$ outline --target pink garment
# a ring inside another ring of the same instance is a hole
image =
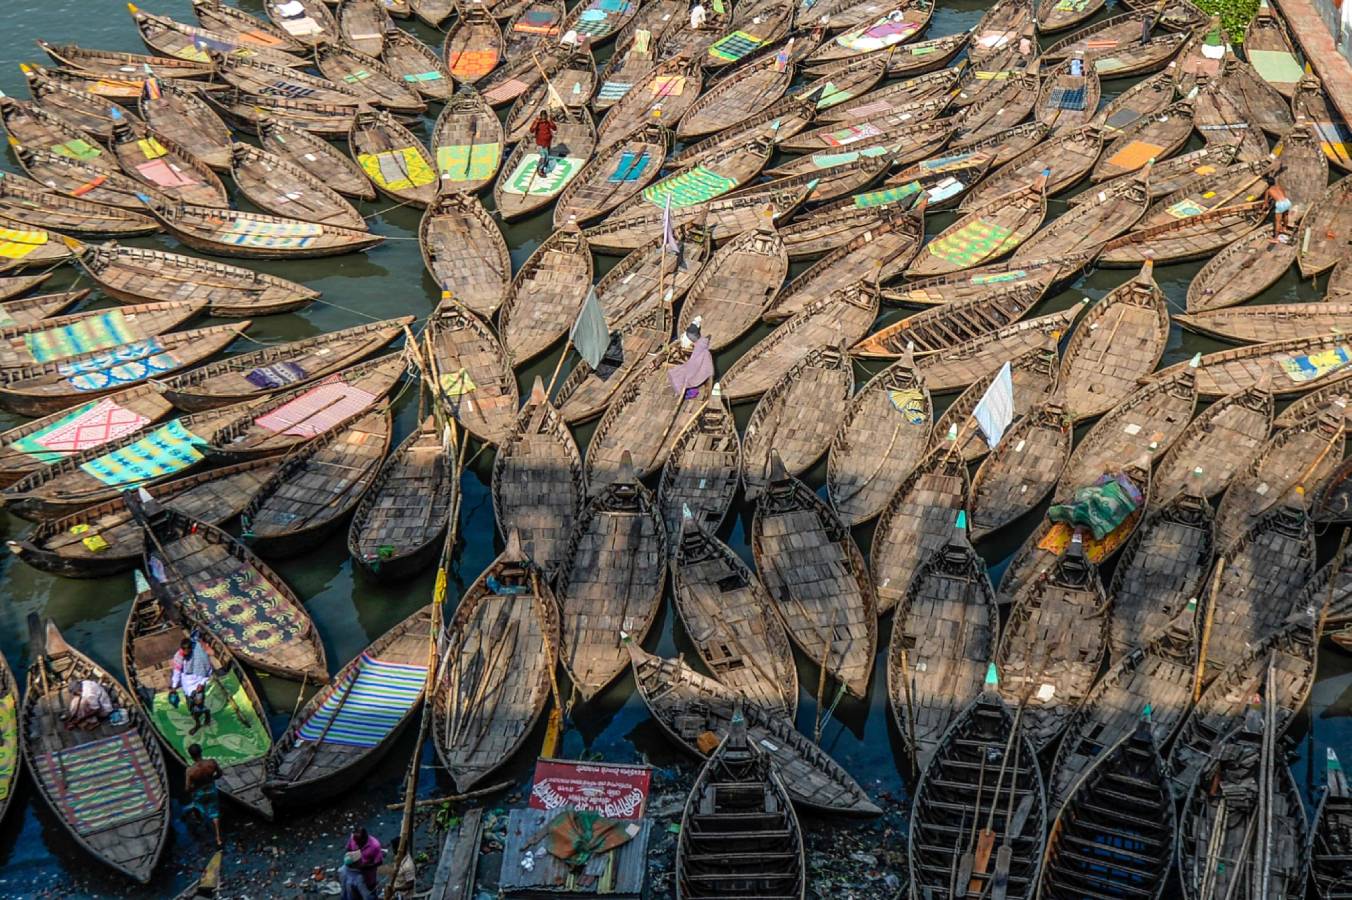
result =
[[[714,375],[714,363],[709,347],[711,340],[707,337],[700,337],[695,344],[687,361],[679,366],[668,370],[669,381],[677,397],[684,397],[688,389],[700,387]]]
[[[358,857],[352,862],[347,863],[347,867],[361,870],[364,883],[369,890],[374,890],[377,880],[377,870],[384,858],[384,852],[380,843],[375,837],[368,835],[366,844],[359,849],[353,836],[349,838],[346,847],[348,853],[359,853]]]

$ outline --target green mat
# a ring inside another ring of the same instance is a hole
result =
[[[194,735],[188,735],[193,723],[186,698],[180,693],[180,703],[176,709],[169,701],[167,693],[156,693],[151,710],[152,723],[160,736],[173,747],[176,755],[184,759],[188,758],[187,747],[193,743],[201,744],[205,756],[216,760],[223,766],[238,765],[267,755],[271,742],[267,725],[259,719],[245,690],[234,673],[228,673],[217,680],[212,680],[207,689],[206,705],[212,716],[211,724],[203,727]],[[252,727],[245,727],[229,703],[222,686],[232,694],[238,707],[248,719]]]
[[[1289,51],[1254,50],[1250,49],[1245,51],[1252,66],[1264,80],[1270,83],[1297,83],[1304,76],[1304,68]]]
[[[12,692],[0,698],[0,800],[4,800],[9,796],[13,783],[19,754],[15,697]]]

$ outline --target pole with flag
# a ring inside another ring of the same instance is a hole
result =
[[[576,349],[580,357],[594,369],[598,367],[610,342],[610,334],[605,315],[593,286],[589,288],[587,296],[569,332],[568,343],[564,348],[546,389],[546,396],[551,393],[571,346]]]
[[[993,450],[1014,418],[1014,404],[1011,363],[1007,360],[997,373],[973,411],[972,416],[984,435],[989,448]]]

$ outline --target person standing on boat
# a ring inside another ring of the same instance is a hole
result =
[[[194,735],[205,725],[211,725],[211,714],[206,704],[206,694],[208,685],[213,673],[210,660],[202,643],[186,636],[172,659],[172,675],[169,699],[174,706],[178,706],[178,692],[180,688],[187,699],[188,709],[195,723],[189,734]]]
[[[693,31],[699,31],[703,29],[707,21],[707,10],[704,5],[703,0],[696,0],[695,4],[691,7],[689,15],[690,29]]]
[[[1274,242],[1290,243],[1291,222],[1294,216],[1294,205],[1280,185],[1274,182],[1267,192],[1267,197],[1272,202],[1275,215],[1274,220]]]
[[[352,833],[347,844],[342,867],[340,871],[342,900],[368,900],[375,896],[378,868],[384,858],[384,851],[379,841],[368,834],[364,827],[358,827]]]
[[[541,176],[546,175],[549,167],[550,155],[553,140],[557,130],[557,126],[550,118],[548,110],[542,110],[536,120],[531,127],[531,132],[539,153],[539,161],[537,172]]]
[[[193,742],[188,748],[188,753],[192,763],[185,771],[185,788],[189,796],[189,803],[185,809],[185,813],[195,813],[205,821],[209,821],[213,827],[217,848],[223,846],[219,822],[219,799],[216,782],[221,776],[222,771],[218,762],[214,759],[204,757],[201,745]]]
[[[61,716],[67,730],[82,729],[91,732],[112,715],[114,709],[111,697],[106,689],[96,681],[89,679],[72,679],[67,686],[71,698],[68,711]]]

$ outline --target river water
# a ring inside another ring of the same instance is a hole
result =
[[[314,261],[246,263],[323,290],[323,300],[302,312],[258,320],[247,333],[262,342],[295,339],[400,314],[428,315],[439,294],[422,265],[415,237],[419,212],[405,208],[382,213],[391,203],[383,198],[361,208],[387,242],[368,253]],[[251,876],[227,886],[227,896],[295,896],[282,882],[288,874],[337,863],[338,829],[351,820],[379,824],[381,837],[397,832],[397,816],[382,809],[394,800],[414,741],[406,734],[380,768],[312,818],[300,816],[264,824],[224,805],[228,867],[242,865]],[[135,887],[93,863],[76,847],[25,778],[0,832],[0,896],[169,896],[195,876],[206,854],[198,836],[176,821],[165,858],[150,888]],[[132,593],[131,574],[92,581],[67,580],[44,575],[7,555],[0,559],[0,647],[21,678],[28,661],[26,617],[31,611],[53,619],[72,643],[120,675],[120,640]],[[274,564],[309,607],[334,669],[431,597],[432,572],[393,586],[379,585],[353,572],[341,539],[313,552]],[[44,59],[33,40],[145,52],[123,5],[109,0],[49,0],[12,6],[0,16],[0,91],[26,97],[18,62]],[[891,622],[884,621],[869,699],[841,701],[823,730],[822,745],[885,805],[908,807],[909,764],[886,704],[884,654]],[[655,725],[626,677],[590,704],[575,709],[560,755],[690,768]],[[1320,676],[1308,709],[1292,728],[1296,778],[1310,797],[1308,759],[1322,760],[1326,745],[1352,760],[1352,656],[1326,648],[1319,659]],[[492,450],[477,455],[462,479],[461,538],[452,579],[451,601],[500,551],[488,488]],[[1103,270],[1081,277],[1070,288],[1047,300],[1039,314],[1103,295],[1132,274],[1126,270]],[[974,0],[944,0],[930,27],[929,37],[970,29],[985,5]],[[668,602],[644,646],[665,655],[694,654]],[[505,228],[514,264],[519,266],[549,232],[548,212]],[[1031,517],[978,546],[997,579],[1004,562],[1032,526]],[[274,733],[280,733],[295,703],[297,685],[264,676],[258,681],[273,711]],[[810,832],[840,827],[867,832],[880,857],[904,856],[902,843],[884,827],[812,820]],[[799,727],[810,735],[816,715],[815,667],[800,657]],[[740,502],[725,525],[721,536],[749,561],[750,504]],[[1174,328],[1162,366],[1222,345]],[[1155,276],[1179,311],[1196,264],[1157,268]],[[1321,296],[1293,270],[1259,300],[1278,303]],[[417,424],[417,399],[408,391],[397,405],[396,443]],[[540,742],[538,733],[502,776],[527,780]],[[151,0],[147,11],[193,22],[189,0]],[[438,782],[429,747],[423,755],[422,795],[445,794],[450,783]],[[558,350],[519,372],[524,397],[536,373],[548,380]],[[768,329],[762,328],[718,357],[720,372]],[[0,532],[6,538],[24,533],[28,523],[0,512]],[[400,23],[438,48],[441,37],[418,22]],[[46,289],[59,290],[77,279],[70,267],[59,270]],[[1336,533],[1321,536],[1321,564],[1333,554]],[[147,245],[180,251],[172,238],[141,239]],[[805,477],[815,487],[824,484],[824,461]],[[1104,102],[1131,84],[1119,81],[1105,84]],[[952,215],[930,216],[931,234],[947,226]],[[867,551],[872,524],[856,529],[857,542]],[[259,0],[236,0],[245,10],[263,16]],[[585,448],[591,427],[577,431],[578,444]],[[600,257],[597,278],[616,261]],[[936,397],[936,417],[953,397]],[[244,352],[257,346],[244,338],[233,349]],[[744,403],[737,411],[743,423],[753,405]],[[879,367],[857,370],[858,384]],[[19,421],[0,413],[0,428]],[[884,322],[905,314],[888,308]],[[182,778],[176,767],[169,774],[174,785]],[[1065,209],[1054,199],[1052,215]],[[0,166],[15,169],[7,156]]]

